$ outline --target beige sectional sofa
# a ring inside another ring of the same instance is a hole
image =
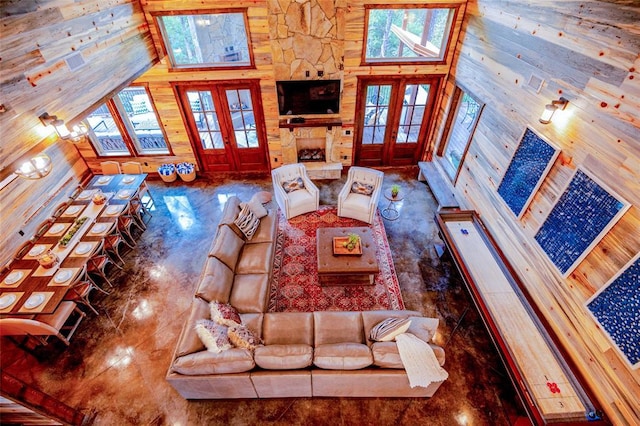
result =
[[[245,241],[233,221],[240,210],[240,201],[233,196],[227,203],[194,297],[188,319],[182,331],[166,379],[183,397],[189,399],[220,399],[331,396],[372,397],[431,397],[443,382],[435,382],[427,387],[410,388],[395,342],[374,342],[367,340],[370,330],[382,320],[392,317],[412,319],[408,332],[429,343],[442,366],[445,359],[444,349],[431,343],[439,320],[424,317],[417,311],[387,311],[266,313],[277,232],[277,211],[273,209],[261,220],[259,228],[251,240]],[[243,323],[261,338],[264,344],[253,351],[241,348],[233,348],[220,353],[208,352],[193,328],[197,320],[210,318],[209,302],[214,300],[231,304],[239,311]]]

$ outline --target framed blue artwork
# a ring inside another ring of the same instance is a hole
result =
[[[586,306],[590,313],[604,331],[607,336],[633,369],[640,369],[640,252],[631,261],[606,284],[586,302]]]
[[[527,127],[498,188],[498,192],[507,205],[517,217],[521,218],[532,199],[561,151],[528,128]]]
[[[588,253],[613,226],[630,206],[629,204],[579,167],[574,174],[568,185],[535,235],[535,240],[562,274],[565,278],[581,262]]]

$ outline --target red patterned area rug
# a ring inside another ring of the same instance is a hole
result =
[[[373,224],[369,226],[373,231],[380,271],[376,276],[374,285],[338,286],[320,287],[317,273],[316,242],[316,230],[321,227],[342,227],[365,226],[366,224],[357,220],[337,216],[337,208],[333,206],[320,206],[318,211],[295,217],[287,221],[282,212],[278,211],[279,217],[278,234],[268,312],[307,312],[327,310],[342,311],[371,310],[385,309],[402,310],[404,306],[384,226],[380,216],[377,212]]]

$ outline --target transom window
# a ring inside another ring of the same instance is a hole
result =
[[[101,156],[167,155],[169,151],[164,134],[155,112],[153,104],[146,88],[142,86],[132,86],[122,90],[115,96],[89,114],[86,120],[90,127],[89,138],[97,153]]]
[[[202,14],[175,14],[158,16],[157,20],[164,43],[172,68],[181,68],[240,67],[252,66],[252,58],[250,53],[245,12],[239,11],[230,12]]]
[[[399,8],[381,7],[376,5],[367,8],[365,36],[365,63],[404,62],[442,62],[444,57],[455,12],[454,8],[421,7],[409,8]]]

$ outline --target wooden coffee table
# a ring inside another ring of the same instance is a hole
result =
[[[379,270],[372,230],[366,227],[343,227],[339,228],[319,228],[316,235],[317,243],[318,274],[320,286],[339,285],[373,285],[375,277]],[[341,255],[333,255],[333,237],[345,237],[354,232],[361,237],[362,255],[345,254]]]

